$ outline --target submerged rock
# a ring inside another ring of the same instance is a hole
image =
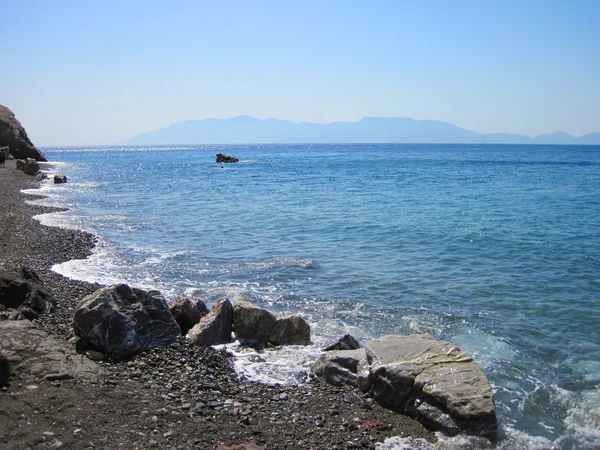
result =
[[[198,323],[187,333],[186,338],[193,343],[197,345],[204,345],[208,346],[218,344],[226,343],[231,341],[232,330],[233,308],[231,302],[225,298],[221,298],[206,316],[202,317]]]
[[[64,175],[54,175],[53,180],[54,180],[54,184],[60,184],[67,183],[67,177]]]
[[[119,284],[103,288],[84,298],[79,304],[75,312],[73,328],[75,333],[86,343],[105,354],[118,359],[133,355],[150,348],[166,345],[177,340],[180,335],[180,328],[170,312],[164,297],[157,291],[148,291],[132,288],[125,284]]]
[[[26,131],[10,109],[0,104],[0,146],[9,146],[11,150],[11,154],[18,159],[32,158],[38,161],[46,161],[46,159],[41,151],[35,147],[27,135]]]
[[[236,157],[229,156],[219,153],[217,154],[216,155],[216,162],[219,163],[232,163],[239,162],[239,159],[235,158]]]
[[[255,305],[249,302],[241,301],[236,303],[233,309],[233,324],[236,337],[238,338],[262,342],[268,342],[275,345],[300,344],[306,344],[310,342],[310,328],[304,319],[296,315],[278,316]]]

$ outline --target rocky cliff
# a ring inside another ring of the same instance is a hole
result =
[[[41,151],[33,145],[26,132],[11,110],[5,106],[0,105],[0,147],[7,146],[10,148],[10,152],[15,158],[20,159],[33,158],[39,161],[46,161],[45,157]]]

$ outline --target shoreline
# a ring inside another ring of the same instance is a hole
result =
[[[150,350],[127,361],[98,363],[104,372],[96,381],[68,380],[56,382],[40,381],[35,390],[27,390],[25,375],[14,374],[9,387],[0,393],[0,398],[6,406],[0,426],[0,443],[8,448],[47,448],[49,435],[65,448],[82,448],[99,446],[103,448],[172,448],[216,448],[220,445],[235,445],[251,442],[269,449],[300,448],[374,448],[376,443],[393,436],[423,438],[434,443],[435,435],[415,420],[383,408],[368,398],[360,397],[350,388],[337,388],[317,380],[301,385],[266,385],[239,379],[231,367],[231,355],[210,348],[194,347],[183,340],[168,347]],[[14,167],[16,162],[9,160],[0,172],[0,190],[4,200],[0,212],[2,256],[0,270],[25,265],[37,272],[56,304],[52,311],[35,320],[36,325],[65,343],[71,331],[72,316],[78,301],[102,286],[66,278],[50,270],[54,264],[87,257],[92,253],[97,238],[87,232],[43,225],[32,216],[62,210],[26,203],[35,197],[20,191],[39,187],[38,183]],[[375,420],[383,426],[371,426]],[[57,431],[56,423],[61,423],[62,429]]]

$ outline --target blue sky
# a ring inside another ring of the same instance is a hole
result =
[[[0,70],[0,102],[13,110],[37,146],[110,144],[184,120],[242,115],[313,122],[356,121],[365,116],[405,117],[442,120],[479,132],[503,132],[533,135],[560,130],[579,136],[600,129],[600,0],[550,1],[272,1],[64,1],[0,0],[2,15],[3,66]]]

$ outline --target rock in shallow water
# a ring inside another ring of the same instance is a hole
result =
[[[364,349],[327,352],[319,358],[311,368],[313,374],[324,379],[330,384],[355,386],[365,392],[369,391],[378,402],[394,410],[412,415],[429,428],[442,431],[448,435],[456,435],[459,431],[482,436],[494,442],[497,438],[497,424],[492,390],[481,368],[452,343],[438,340],[428,335],[411,335],[407,336],[387,336],[368,342]]]
[[[176,341],[180,335],[180,328],[170,312],[164,297],[157,291],[146,291],[139,289],[133,289],[124,283],[103,288],[84,298],[77,307],[74,317],[74,328],[75,334],[92,347],[112,357],[117,359],[136,354],[149,348],[162,346]]]
[[[233,315],[234,329],[237,338],[270,343],[276,345],[301,344],[306,344],[310,342],[310,326],[300,317],[295,315],[283,316],[278,316],[263,309],[249,302],[241,301],[236,303],[233,309]]]
[[[226,343],[231,341],[233,308],[230,301],[225,298],[221,298],[212,309],[209,314],[201,318],[199,322],[187,333],[186,338],[193,343],[197,345],[212,345]]]
[[[354,337],[349,334],[346,334],[335,342],[329,345],[323,349],[324,351],[345,350],[351,350],[360,349],[360,344]]]
[[[180,326],[182,335],[186,335],[191,328],[199,322],[201,318],[207,315],[209,311],[205,304],[199,299],[195,299],[184,297],[169,304],[169,308],[172,314],[179,325]]]
[[[438,340],[428,335],[410,335],[408,336],[386,336],[367,343],[365,348],[370,370],[371,392],[379,402],[394,409],[414,414],[424,401],[440,412],[435,414],[431,413],[431,408],[423,408],[417,418],[422,417],[428,420],[439,417],[434,426],[453,436],[459,430],[481,435],[492,440],[497,440],[497,424],[492,390],[484,373],[473,361],[452,343]]]

